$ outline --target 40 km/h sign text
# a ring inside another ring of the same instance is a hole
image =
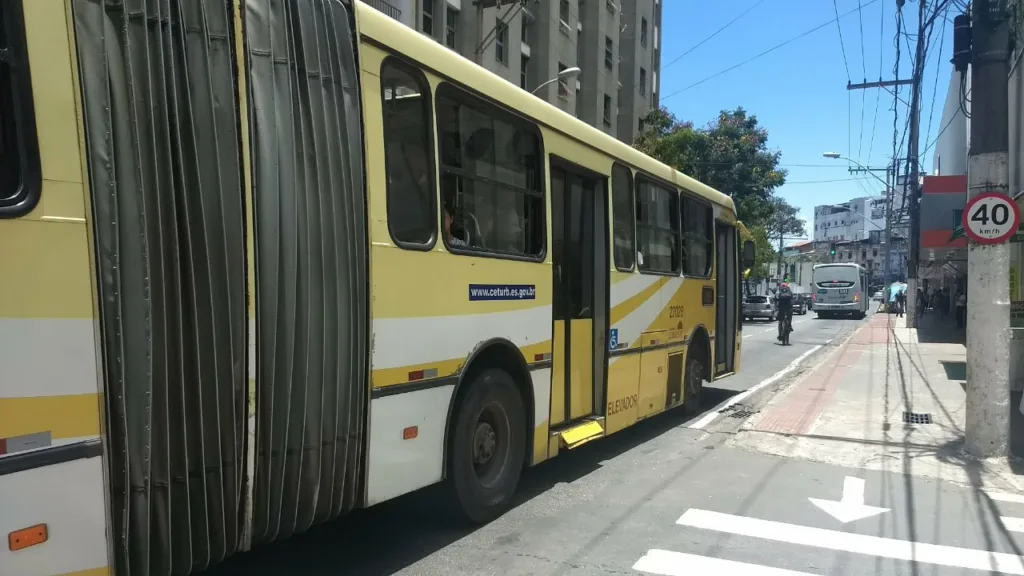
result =
[[[983,193],[969,200],[962,217],[962,224],[965,232],[970,239],[977,243],[984,244],[997,244],[1007,241],[1017,232],[1020,221],[1020,210],[1016,202],[1006,195],[997,193]]]

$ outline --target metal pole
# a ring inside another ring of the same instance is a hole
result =
[[[1010,412],[1009,397],[1010,343],[1009,244],[981,245],[970,243],[968,249],[969,304],[967,311],[966,449],[971,454],[983,457],[1001,456],[1007,452]],[[972,55],[970,143],[968,171],[968,197],[972,198],[984,192],[1008,193],[1009,170],[1008,73],[1010,24],[1005,12],[998,14],[992,1],[974,0],[972,14],[973,40]]]

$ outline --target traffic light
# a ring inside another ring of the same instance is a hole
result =
[[[830,256],[834,257],[836,255],[836,251],[835,244],[830,244]]]

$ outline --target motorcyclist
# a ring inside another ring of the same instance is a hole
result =
[[[783,331],[788,322],[790,328],[790,332],[792,330],[793,299],[794,295],[788,281],[783,281],[779,286],[776,293],[778,321],[778,333],[777,340],[783,341]]]

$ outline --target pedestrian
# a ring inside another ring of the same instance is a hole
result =
[[[961,290],[958,294],[956,300],[956,322],[957,328],[964,328],[966,324],[966,316],[967,298],[966,291]]]
[[[903,316],[904,307],[906,296],[904,291],[897,289],[894,300],[894,304],[896,313],[898,318]]]

